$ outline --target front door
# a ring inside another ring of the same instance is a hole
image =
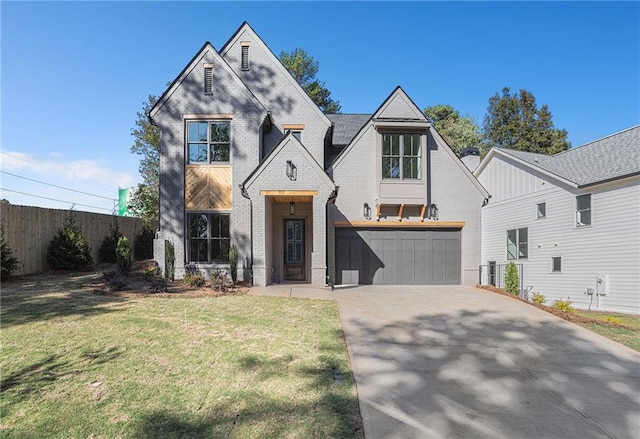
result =
[[[305,258],[304,239],[305,235],[303,219],[284,219],[284,280],[290,280],[305,281]]]

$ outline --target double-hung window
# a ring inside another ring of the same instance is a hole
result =
[[[188,163],[208,163],[229,162],[230,154],[230,121],[188,121],[187,125]]]
[[[188,213],[189,247],[189,262],[210,263],[225,263],[229,261],[230,238],[229,227],[229,214],[207,213]]]
[[[421,165],[422,147],[421,142],[422,136],[419,134],[403,134],[388,133],[383,134],[382,155],[382,179],[421,179]]]
[[[528,228],[515,229],[507,230],[507,260],[525,259],[528,258]]]
[[[576,226],[579,227],[589,225],[591,224],[591,194],[584,194],[576,197]]]

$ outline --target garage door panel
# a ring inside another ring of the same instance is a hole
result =
[[[460,231],[434,230],[352,229],[336,229],[336,255],[337,281],[341,282],[341,270],[358,270],[360,284],[459,284],[461,267]]]

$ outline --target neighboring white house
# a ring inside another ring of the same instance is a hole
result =
[[[522,264],[523,286],[545,295],[548,304],[558,299],[569,299],[576,308],[640,314],[640,125],[552,156],[495,148],[491,150],[474,173],[491,195],[490,201],[482,210],[482,262],[486,265],[480,282],[486,284],[504,281],[501,266],[511,261]]]

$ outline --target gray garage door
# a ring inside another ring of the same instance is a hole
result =
[[[337,228],[336,233],[336,284],[352,283],[357,280],[358,284],[460,284],[461,260],[460,230],[408,230]]]

